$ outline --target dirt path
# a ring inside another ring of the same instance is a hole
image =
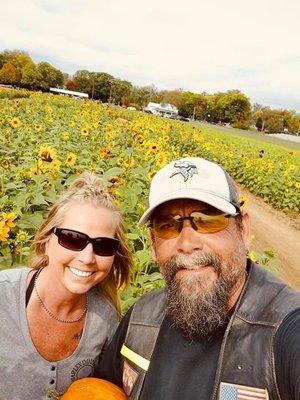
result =
[[[300,290],[300,215],[295,218],[291,218],[279,211],[275,210],[260,199],[244,190],[240,191],[250,199],[247,209],[250,215],[251,221],[251,233],[255,236],[251,243],[251,249],[258,251],[262,251],[268,248],[274,250],[282,265],[279,275],[285,282],[296,289]]]

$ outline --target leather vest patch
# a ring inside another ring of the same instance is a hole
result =
[[[253,400],[268,400],[269,398],[268,391],[265,389],[258,388],[229,383],[221,382],[220,384],[218,400],[238,400],[242,399]]]
[[[135,371],[133,367],[130,366],[126,360],[125,359],[123,366],[123,388],[128,397],[131,393],[135,383],[136,383],[139,374]]]

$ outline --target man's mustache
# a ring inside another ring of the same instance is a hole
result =
[[[184,269],[195,270],[203,268],[209,265],[215,268],[219,273],[221,264],[221,259],[219,256],[208,253],[202,252],[198,252],[200,253],[195,253],[191,255],[182,254],[178,254],[173,256],[161,265],[163,272],[169,275],[172,270],[172,276],[174,276],[179,270]]]

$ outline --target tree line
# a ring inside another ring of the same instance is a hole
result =
[[[35,90],[49,91],[49,87],[63,87],[72,90],[88,93],[90,98],[106,103],[111,103],[126,106],[133,106],[140,111],[149,102],[170,103],[178,107],[179,114],[186,117],[213,123],[228,124],[236,128],[245,129],[255,126],[257,130],[267,133],[274,133],[283,132],[300,135],[300,115],[292,110],[273,109],[256,103],[252,106],[248,97],[238,90],[232,90],[212,94],[204,93],[196,93],[179,89],[173,90],[159,90],[154,86],[137,87],[127,80],[123,80],[105,72],[93,72],[86,70],[80,70],[71,75],[64,73],[47,62],[43,61],[37,64],[33,61],[28,53],[20,50],[4,50],[0,55],[0,83]]]

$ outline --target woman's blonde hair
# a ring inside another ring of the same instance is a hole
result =
[[[120,242],[118,250],[115,255],[113,264],[109,273],[103,281],[98,284],[104,294],[112,303],[120,315],[120,303],[118,295],[118,289],[128,284],[132,262],[132,255],[126,243],[125,238],[124,227],[120,212],[107,190],[104,180],[93,174],[85,172],[72,183],[66,192],[60,196],[51,209],[48,215],[36,233],[32,246],[33,250],[33,255],[30,260],[30,266],[35,269],[43,268],[48,265],[49,260],[47,255],[45,254],[46,244],[51,234],[54,227],[59,227],[63,220],[65,213],[71,204],[75,202],[87,202],[96,207],[103,207],[113,211],[118,217],[118,223],[115,235]]]

